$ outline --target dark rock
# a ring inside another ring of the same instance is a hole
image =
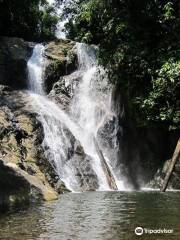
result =
[[[56,102],[61,108],[68,111],[71,99],[73,98],[75,91],[76,90],[78,85],[82,78],[82,72],[78,71],[76,71],[72,73],[72,74],[61,77],[60,78],[53,86],[53,87],[49,94],[49,98],[50,98]]]
[[[84,156],[82,155],[84,155],[84,151],[83,147],[79,144],[76,143],[75,149],[75,153],[78,155]]]
[[[74,139],[74,143],[72,147],[73,152],[71,155],[70,159],[68,159],[68,162],[72,167],[75,171],[75,177],[77,181],[79,184],[78,185],[80,186],[79,191],[93,191],[97,190],[99,186],[98,182],[98,178],[92,167],[92,163],[93,159],[88,155],[84,152],[84,149],[80,143],[80,142],[73,138]]]
[[[56,188],[55,188],[58,193],[60,194],[70,192],[66,187],[64,183],[62,182],[64,181],[58,180],[56,186]]]
[[[0,84],[11,86],[13,89],[26,88],[27,86],[27,62],[32,53],[32,49],[27,42],[26,42],[22,39],[18,38],[0,37]]]
[[[4,160],[0,160],[0,171],[1,175],[0,182],[0,201],[1,209],[4,205],[8,207],[9,207],[26,202],[31,201],[39,201],[43,199],[46,200],[53,200],[57,198],[57,194],[56,193],[48,184],[41,181],[41,179],[36,176],[32,176],[27,173],[27,172],[20,169],[16,164],[9,162],[5,162]]]

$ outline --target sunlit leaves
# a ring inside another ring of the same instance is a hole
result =
[[[167,2],[169,3],[166,3],[163,9],[164,11],[164,19],[166,20],[170,20],[175,18],[174,15],[173,3],[171,2]]]

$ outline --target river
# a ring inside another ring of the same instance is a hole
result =
[[[40,203],[26,208],[10,211],[0,216],[0,239],[17,240],[32,240],[36,239],[61,240],[118,240],[122,239],[125,240],[144,239],[159,240],[163,239],[172,240],[178,240],[180,236],[180,192],[171,192],[161,193],[156,191],[126,192],[96,192],[70,193],[61,195],[57,201]],[[162,234],[144,234],[141,236],[136,236],[134,231],[137,226],[149,229],[172,229],[174,233]]]

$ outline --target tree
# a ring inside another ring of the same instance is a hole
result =
[[[57,18],[53,15],[53,8],[50,8],[45,0],[0,0],[0,35],[21,37],[27,40],[34,40],[39,41],[43,38],[47,39],[52,37],[55,31],[55,27],[57,22]]]

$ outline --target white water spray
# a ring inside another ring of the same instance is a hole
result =
[[[115,178],[118,189],[124,190],[124,185],[121,179],[121,173],[116,171],[117,155],[118,146],[117,139],[117,121],[113,120],[118,118],[112,110],[111,95],[112,97],[112,86],[108,83],[108,79],[106,71],[102,67],[98,65],[96,58],[96,49],[88,46],[87,44],[77,43],[77,50],[79,66],[79,70],[84,72],[81,82],[76,90],[75,95],[72,101],[71,106],[71,114],[75,120],[83,128],[84,132],[84,138],[86,142],[86,150],[88,154],[93,154],[93,155],[97,164],[99,158],[96,151],[92,146],[94,146],[94,142],[91,136],[99,139],[99,143],[104,156],[114,178]],[[99,134],[102,130],[106,132],[105,125],[109,122],[113,122],[114,128],[111,132],[112,136],[111,139],[113,142],[111,147],[102,143],[108,141],[107,137],[103,137]],[[98,172],[104,177],[99,167]],[[111,151],[113,155],[113,159],[109,154]]]
[[[44,51],[44,46],[41,44],[37,44],[34,48],[33,53],[27,64],[29,83],[28,89],[35,93],[40,94],[44,94],[43,85],[43,81],[44,63],[44,59],[43,55]]]

